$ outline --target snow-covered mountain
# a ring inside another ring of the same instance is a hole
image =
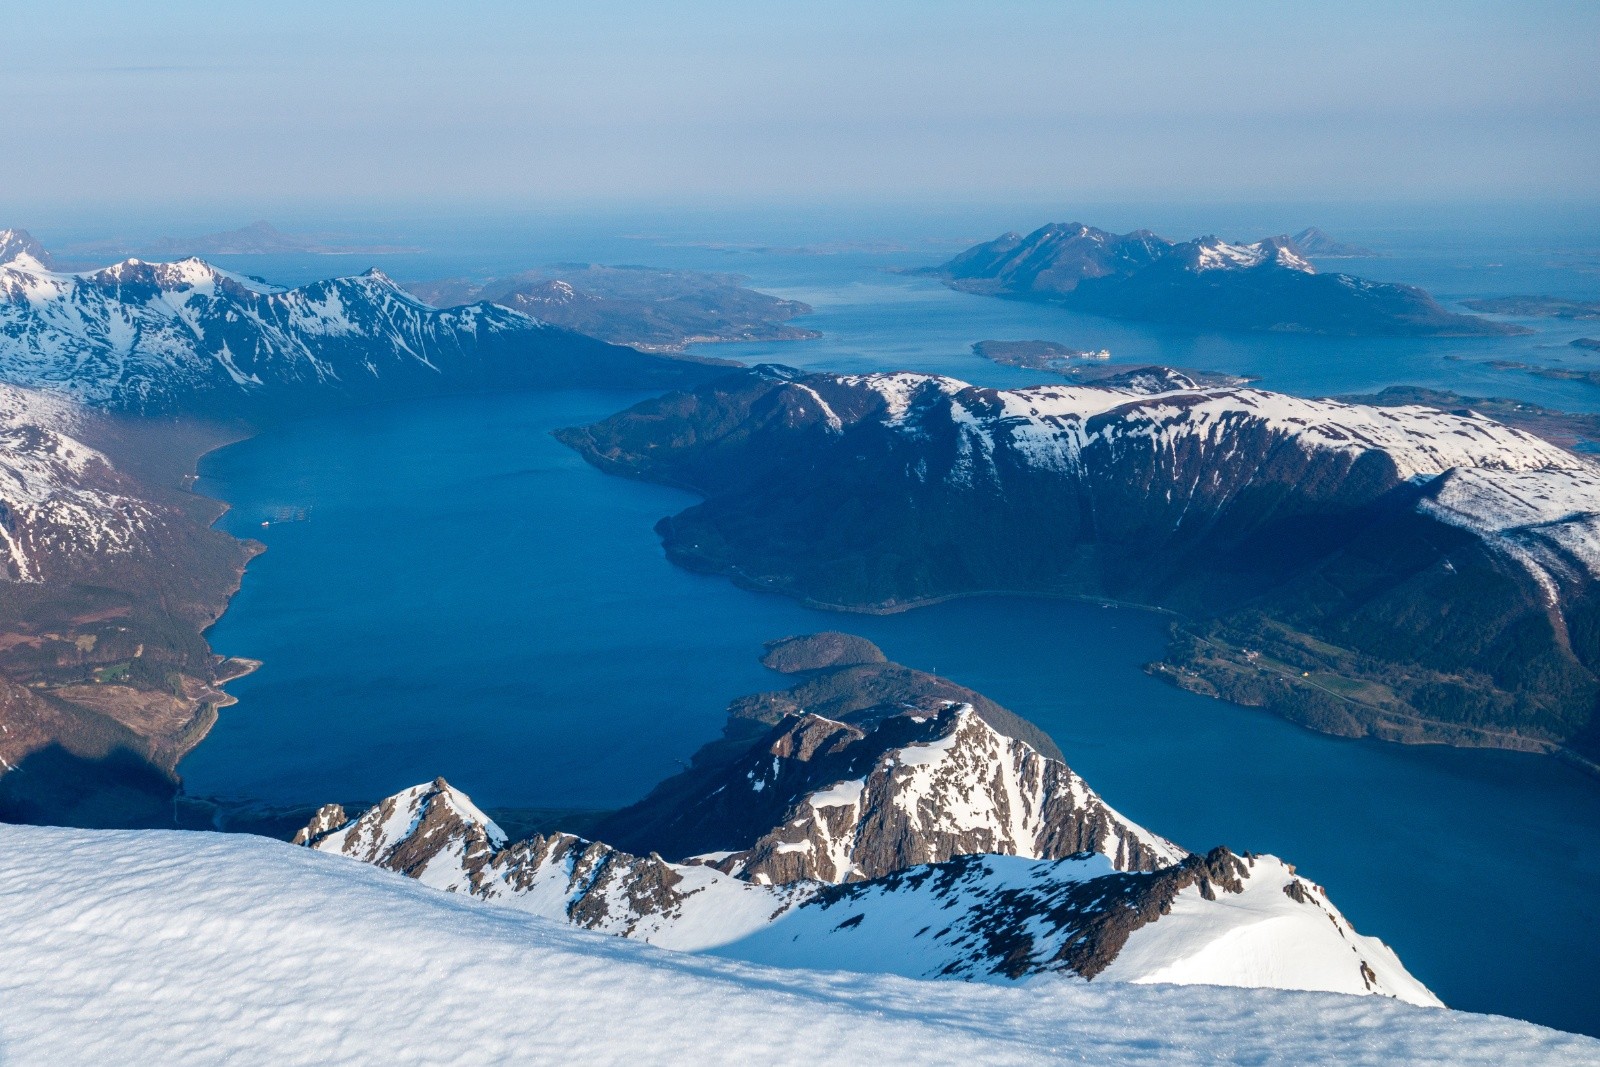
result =
[[[693,487],[707,499],[658,526],[675,562],[833,606],[891,608],[946,595],[997,590],[1068,593],[1157,605],[1234,627],[1195,653],[1208,677],[1250,703],[1298,701],[1298,717],[1328,730],[1537,748],[1564,739],[1600,748],[1586,732],[1600,689],[1600,468],[1586,459],[1479,415],[1414,406],[1372,407],[1229,386],[1204,387],[1175,372],[1150,368],[1089,385],[993,390],[924,374],[826,375],[769,366],[732,375],[691,393],[668,396],[561,436],[601,468]],[[1371,680],[1352,702],[1341,688],[1287,680],[1321,671]]]
[[[18,229],[0,229],[0,264],[7,264],[22,257],[48,268],[53,265],[50,255],[43,245],[26,230]]]
[[[893,976],[766,967],[597,935],[510,908],[488,907],[379,870],[258,837],[160,831],[92,831],[0,825],[0,922],[7,930],[0,979],[0,1049],[17,1067],[121,1064],[538,1062],[589,1063],[747,1061],[776,1064],[846,1063],[1167,1064],[1261,1063],[1527,1065],[1593,1063],[1600,1055],[1600,1042],[1508,1019],[1412,1006],[1384,997],[1044,978],[1025,985],[915,981]]]
[[[1353,335],[1475,336],[1526,332],[1517,327],[1447,310],[1415,286],[1374,282],[1343,274],[1319,275],[1294,239],[1283,236],[1247,243],[1228,242],[1213,235],[1176,243],[1145,230],[1119,235],[1079,223],[1049,224],[1027,235],[1012,232],[970,248],[933,271],[954,286],[968,291],[1051,300],[1084,312],[1203,328]],[[1305,230],[1299,237],[1311,241],[1316,236]]]
[[[1002,734],[966,704],[939,707],[899,706],[837,721],[808,711],[787,715],[736,758],[714,768],[705,764],[665,784],[659,793],[612,819],[611,825],[658,824],[660,808],[668,808],[676,824],[701,826],[704,862],[743,878],[780,884],[805,879],[839,882],[880,877],[914,864],[938,863],[959,855],[986,853],[1057,859],[1089,851],[1106,854],[1119,870],[1148,870],[1177,861],[1183,851],[1125,820],[1062,762],[1042,755],[1026,742]],[[677,836],[666,832],[658,840],[665,846]]]
[[[94,272],[66,273],[50,270],[31,250],[19,247],[0,267],[0,381],[57,391],[89,404],[136,412],[187,410],[230,413],[293,395],[300,404],[467,387],[474,384],[659,384],[696,380],[697,364],[651,357],[577,335],[487,302],[439,311],[414,298],[378,271],[285,289],[190,258],[167,264],[130,259]]]
[[[986,720],[1014,727],[1003,708],[940,701],[939,680],[887,662],[871,643],[836,633],[775,642],[768,664],[807,675],[787,692],[734,701],[724,738],[699,752],[689,769],[595,827],[590,840],[558,832],[513,843],[471,800],[441,779],[403,791],[352,817],[336,804],[323,807],[294,843],[386,868],[431,886],[666,947],[785,965],[1001,982],[1054,973],[1132,982],[1172,980],[1382,994],[1425,1005],[1438,1003],[1381,942],[1358,935],[1316,886],[1273,857],[1236,856],[1223,847],[1197,856],[1120,816],[1060,759],[1049,758]],[[773,714],[778,720],[759,735],[746,727]],[[833,720],[801,706],[812,701],[842,717]],[[646,846],[618,848],[611,834]],[[730,847],[697,852],[710,841]]]
[[[1119,871],[1114,857],[1087,849],[1067,859],[1042,861],[971,851],[937,864],[910,863],[885,876],[838,885],[806,878],[739,877],[706,865],[635,856],[564,833],[514,843],[464,795],[440,780],[392,796],[353,820],[335,805],[321,811],[295,842],[405,874],[435,889],[472,896],[579,926],[674,948],[775,965],[1008,982],[1046,973],[1134,983],[1169,982],[1316,990],[1389,996],[1425,1006],[1439,1003],[1380,941],[1358,935],[1320,890],[1274,857],[1237,856],[1221,848],[1204,857],[1178,853],[1152,871]]]
[[[72,563],[129,553],[137,548],[139,531],[155,520],[155,506],[137,497],[104,455],[70,435],[82,417],[70,400],[44,393],[0,384],[0,580],[39,582],[52,575],[60,575]]]

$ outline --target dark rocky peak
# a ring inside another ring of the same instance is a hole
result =
[[[945,264],[940,270],[950,278],[971,280],[988,286],[1042,292],[1069,292],[1083,279],[1130,273],[1149,265],[1166,252],[1171,243],[1145,230],[1120,236],[1079,222],[1048,224],[1017,240],[1013,234],[971,249]]]
[[[1177,860],[1183,853],[1112,812],[1061,760],[1058,748],[1036,727],[970,689],[887,661],[844,666],[814,667],[791,689],[758,694],[733,701],[723,739],[702,748],[686,771],[659,784],[645,799],[594,826],[594,835],[632,853],[655,851],[674,859],[706,862],[743,879],[782,884],[803,879],[827,881],[868,878],[907,866],[979,851],[1048,858],[1088,851],[1104,853],[1121,869],[1142,869]],[[826,663],[834,655],[867,656],[877,649],[847,635],[826,634],[778,643],[781,665]]]

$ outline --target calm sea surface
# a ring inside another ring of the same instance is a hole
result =
[[[211,638],[219,652],[264,660],[262,670],[229,686],[240,700],[181,768],[190,793],[293,803],[372,799],[441,774],[486,806],[607,807],[635,799],[718,732],[730,697],[783,683],[757,665],[761,642],[792,633],[839,627],[871,637],[893,658],[977,688],[1048,729],[1076,769],[1124,813],[1191,848],[1229,847],[1282,854],[1323,885],[1360,930],[1390,942],[1410,969],[1453,1007],[1517,1015],[1564,1028],[1600,1033],[1600,992],[1591,973],[1600,955],[1600,783],[1536,756],[1341,741],[1306,732],[1269,715],[1174,691],[1138,671],[1164,645],[1161,619],[1131,610],[1014,598],[953,602],[887,618],[819,613],[667,565],[650,526],[694,501],[688,494],[601,475],[549,437],[550,429],[595,420],[640,398],[619,392],[464,397],[382,406],[291,423],[206,457],[200,490],[234,505],[223,525],[267,544]],[[1267,386],[1308,394],[1346,393],[1402,383],[1429,384],[1591,410],[1600,408],[1600,389],[1485,368],[1486,359],[1585,365],[1565,342],[1582,329],[1544,322],[1534,337],[1494,341],[1362,342],[1177,334],[958,293],[883,269],[944,259],[963,231],[876,249],[705,247],[669,236],[570,236],[513,249],[501,243],[382,264],[398,277],[508,269],[562,259],[661,263],[740,271],[764,288],[812,302],[818,343],[718,347],[717,354],[837,369],[915,368],[997,385],[1052,380],[978,361],[967,348],[981,338],[1040,338],[1111,349],[1117,358],[1257,374]],[[1487,244],[1376,226],[1337,235],[1391,250],[1390,258],[1324,265],[1421,283],[1448,297],[1528,292],[1600,297],[1598,241],[1529,236]],[[342,269],[325,258],[240,257],[228,265],[288,282]]]

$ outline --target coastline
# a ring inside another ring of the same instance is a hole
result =
[[[142,499],[165,514],[156,542],[108,571],[60,577],[12,602],[5,623],[13,652],[0,676],[0,701],[9,709],[4,772],[0,777],[0,815],[10,821],[115,826],[173,826],[173,799],[183,788],[177,766],[209,735],[221,709],[237,702],[223,687],[259,667],[258,661],[216,654],[206,636],[231,603],[250,561],[266,549],[260,542],[233,537],[217,525],[231,505],[193,491],[203,456],[258,433],[257,427],[197,419],[175,420],[102,415],[82,427],[86,443],[104,453]],[[49,650],[70,646],[67,658]],[[99,610],[84,610],[83,604],[103,604]]]
[[[960,591],[905,600],[854,605],[820,600],[776,586],[777,579],[764,580],[747,575],[732,564],[715,564],[703,557],[686,557],[668,550],[668,559],[692,572],[722,577],[748,591],[785,596],[807,608],[844,614],[889,616],[956,600],[988,598],[1023,598],[1070,601],[1144,612],[1169,619],[1175,629],[1165,657],[1145,665],[1144,673],[1185,691],[1241,707],[1269,712],[1298,726],[1323,735],[1351,739],[1365,738],[1400,745],[1437,745],[1451,748],[1500,750],[1553,757],[1600,781],[1600,765],[1571,750],[1560,741],[1452,723],[1357,700],[1326,687],[1308,675],[1284,678],[1290,685],[1310,689],[1358,709],[1359,730],[1330,728],[1297,712],[1293,703],[1255,702],[1229,698],[1198,674],[1173,661],[1178,627],[1194,624],[1194,620],[1168,608],[1094,595],[1053,591],[1006,589]],[[1359,674],[1338,676],[1350,682],[1364,681]]]

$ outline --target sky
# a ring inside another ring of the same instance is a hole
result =
[[[1556,0],[1342,3],[1048,0],[678,3],[275,0],[272,4],[54,1],[3,5],[0,56],[0,207],[14,217],[77,206],[376,204],[472,205],[1054,199],[1433,201],[1600,201],[1600,2]]]

